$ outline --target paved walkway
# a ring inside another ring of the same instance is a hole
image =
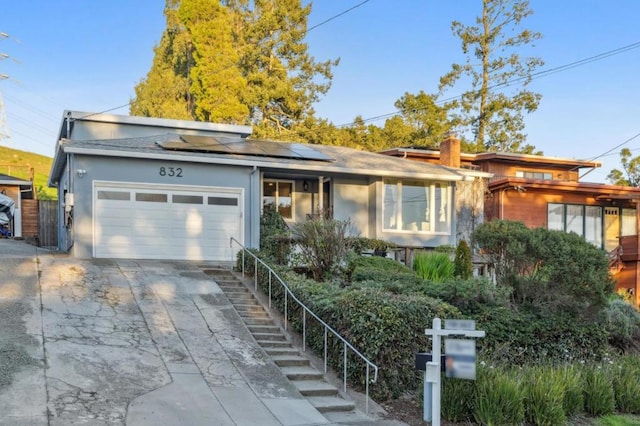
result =
[[[195,425],[325,425],[332,424],[302,397],[253,339],[217,285],[192,264],[186,262],[144,261],[80,260],[42,250],[20,241],[0,239],[0,425],[125,425],[132,426]],[[393,421],[374,421],[365,424],[401,425]]]

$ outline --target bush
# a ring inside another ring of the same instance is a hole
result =
[[[339,275],[340,264],[344,261],[348,251],[346,234],[351,222],[337,220],[320,216],[312,218],[301,223],[294,225],[291,231],[300,250],[301,262],[308,267],[316,281],[320,281],[332,275]]]
[[[260,220],[260,248],[263,256],[267,256],[277,263],[282,265],[287,264],[291,249],[291,244],[288,226],[274,206],[265,208]]]
[[[440,299],[457,307],[466,315],[474,314],[481,311],[484,308],[492,306],[505,306],[509,303],[510,289],[503,287],[498,287],[487,279],[483,277],[477,277],[468,279],[456,278],[443,283],[425,283],[424,287],[426,294]]]
[[[521,222],[493,221],[479,225],[473,235],[474,241],[496,270],[498,285],[513,287],[513,300],[520,305],[529,305],[547,316],[557,313],[570,313],[585,319],[592,320],[606,305],[607,301],[613,290],[613,284],[609,275],[607,257],[605,252],[589,243],[577,234],[546,230],[542,228],[528,229]]]
[[[413,268],[420,278],[435,282],[444,282],[453,277],[454,270],[454,266],[448,254],[439,252],[431,252],[429,253],[417,253],[414,258],[413,263]]]
[[[471,251],[469,246],[465,240],[460,240],[456,248],[455,254],[454,265],[454,276],[464,279],[470,279],[472,276],[473,268]]]
[[[368,250],[372,250],[375,256],[379,257],[383,257],[387,254],[389,249],[397,247],[397,244],[387,241],[378,239],[374,239],[362,237],[347,237],[347,245],[349,249],[353,251],[359,255],[363,252]]]
[[[616,348],[620,349],[621,351],[636,350],[640,349],[640,313],[632,305],[621,299],[612,299],[609,303],[605,311],[606,319],[606,329],[608,333],[609,343]]]

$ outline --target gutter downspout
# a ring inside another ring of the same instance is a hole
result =
[[[251,217],[250,226],[252,236],[251,240],[253,247],[259,247],[259,237],[260,239],[259,230],[259,224],[257,227],[255,221],[255,217],[260,217],[259,210],[257,213],[259,214],[253,214],[255,208],[259,208],[256,205],[256,199],[259,198],[259,193],[256,189],[257,185],[256,180],[254,177],[258,170],[257,166],[254,164],[250,173],[250,197],[249,197]],[[244,235],[241,243],[244,244]],[[253,232],[256,230],[257,228],[257,232]]]

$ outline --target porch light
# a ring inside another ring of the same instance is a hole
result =
[[[309,188],[309,182],[306,180],[304,180],[303,183],[303,190],[306,192],[308,192]]]

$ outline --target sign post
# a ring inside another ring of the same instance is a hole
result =
[[[442,329],[441,318],[433,318],[432,329],[426,329],[425,334],[431,336],[432,342],[432,361],[427,362],[425,372],[424,421],[431,421],[432,426],[440,426],[441,412],[441,355],[442,337],[485,337],[485,331],[475,330],[475,321],[465,320],[445,320],[445,325],[452,328]],[[451,375],[455,375],[456,367],[461,367],[465,378],[475,379],[475,341],[471,340],[473,348],[472,354],[467,340],[446,339],[453,342],[447,342],[444,353],[451,356]],[[473,368],[471,369],[469,364],[470,359],[473,359]],[[453,353],[448,354],[446,349],[453,349]],[[427,401],[428,392],[431,397],[431,401]],[[457,357],[459,365],[455,366]],[[432,388],[427,392],[427,387]],[[474,374],[471,378],[471,370]]]

